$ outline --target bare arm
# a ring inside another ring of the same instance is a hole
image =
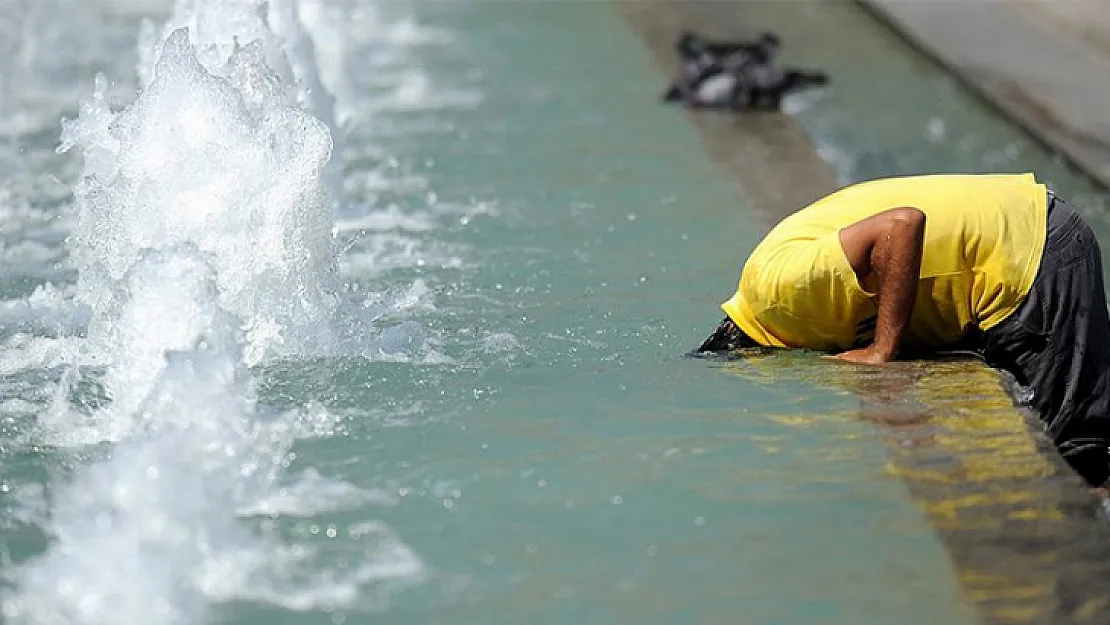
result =
[[[873,364],[889,362],[895,357],[910,319],[917,290],[924,241],[925,217],[923,212],[914,208],[905,207],[892,209],[863,220],[841,230],[839,236],[840,242],[848,261],[861,284],[872,283],[876,285],[878,304],[875,338],[870,346],[842,353],[836,357],[848,361]]]

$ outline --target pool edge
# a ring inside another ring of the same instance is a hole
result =
[[[1033,24],[1017,7],[1036,11],[1037,3],[972,2],[962,3],[933,0],[910,2],[902,0],[854,0],[860,7],[922,55],[936,63],[982,101],[1014,123],[1039,144],[1064,158],[1071,166],[1110,190],[1110,115],[1099,114],[1110,99],[1110,56],[1048,20]],[[1040,63],[1020,61],[1006,49],[1019,42],[1026,49],[1021,59],[1038,58]],[[1051,67],[1070,67],[1066,75],[1046,69]],[[1088,128],[1092,119],[1097,119],[1103,127]],[[1110,43],[1110,31],[1102,33]]]

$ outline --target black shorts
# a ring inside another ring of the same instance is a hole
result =
[[[1110,476],[1110,321],[1104,289],[1100,248],[1097,238],[1078,213],[1064,202],[1050,193],[1046,247],[1031,292],[1014,314],[984,334],[983,354],[988,365],[1011,372],[1018,382],[1032,392],[1029,402],[1045,425],[1046,431],[1065,460],[1093,487],[1105,484]]]

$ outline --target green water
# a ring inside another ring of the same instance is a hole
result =
[[[869,425],[855,418],[856,399],[818,388],[790,373],[822,367],[809,357],[782,361],[783,372],[759,383],[721,374],[713,365],[682,357],[720,317],[715,306],[731,285],[743,255],[760,235],[719,170],[703,156],[695,134],[678,111],[654,105],[662,77],[612,6],[598,4],[522,5],[479,3],[462,7],[420,6],[422,15],[463,33],[463,58],[431,58],[427,66],[447,76],[466,66],[481,68],[486,101],[473,111],[434,114],[445,133],[392,132],[387,149],[411,161],[435,159],[427,174],[440,197],[494,197],[500,214],[436,236],[466,247],[476,266],[454,271],[419,271],[446,308],[428,319],[450,337],[510,331],[522,345],[508,367],[487,356],[473,368],[431,373],[384,365],[352,371],[335,385],[356,388],[363,379],[373,388],[369,397],[426,402],[417,425],[384,429],[376,422],[351,422],[351,437],[305,445],[301,460],[317,466],[334,457],[349,478],[365,475],[418,484],[451,483],[457,497],[435,496],[433,485],[380,514],[431,566],[439,579],[397,598],[388,620],[399,622],[751,622],[756,623],[967,622],[971,617],[958,598],[943,548],[897,478],[885,472],[886,452]],[[418,125],[418,115],[398,115],[398,124]]]
[[[901,460],[898,432],[869,421],[873,389],[890,381],[799,353],[734,363],[685,358],[722,316],[716,304],[731,294],[742,260],[768,226],[739,201],[732,181],[707,155],[688,117],[655,101],[666,78],[613,4],[476,2],[406,5],[419,22],[451,32],[454,45],[407,50],[438,90],[457,88],[482,93],[475,106],[401,107],[358,117],[348,135],[347,177],[358,179],[382,150],[401,163],[393,173],[423,177],[415,187],[393,184],[372,199],[411,211],[426,208],[430,189],[440,204],[471,208],[441,212],[434,229],[401,233],[416,250],[352,275],[358,290],[381,292],[423,281],[433,304],[410,314],[451,362],[371,362],[355,359],[287,363],[260,368],[264,404],[289,407],[317,400],[344,418],[335,435],[299,441],[291,471],[308,469],[393,496],[393,503],[255,522],[340,559],[356,559],[364,547],[355,530],[365,521],[384,522],[425,563],[429,576],[419,584],[390,593],[389,583],[366,589],[351,608],[286,611],[260,601],[218,605],[212,621],[244,623],[645,623],[862,624],[979,622],[961,584],[964,561],[952,558],[952,531],[939,525],[945,499],[895,468],[929,463],[923,455]],[[729,10],[709,6],[725,28],[770,27],[783,32],[788,60],[824,67],[835,87],[808,102],[797,118],[845,181],[920,170],[1037,170],[1093,216],[1102,197],[847,5],[828,3],[737,3]],[[902,377],[942,388],[932,396],[936,414],[991,414],[1015,448],[1030,446],[995,377],[982,370],[914,365],[894,372],[896,400],[914,401]],[[20,558],[43,548],[41,537],[12,529],[3,538]],[[365,96],[386,92],[372,64],[349,70]],[[22,480],[50,458],[33,455],[6,467]],[[372,233],[348,235],[346,261],[370,249]],[[986,457],[948,442],[940,448],[969,465]],[[1013,502],[983,513],[993,521],[1013,514]],[[948,420],[936,436],[962,429]],[[1029,450],[1021,467],[1041,458]],[[1016,478],[1015,493],[1032,487]]]
[[[464,33],[464,58],[430,59],[427,66],[451,76],[468,65],[481,68],[486,101],[477,110],[435,115],[447,133],[405,134],[388,147],[410,159],[435,158],[428,175],[440,196],[495,197],[501,214],[449,234],[481,259],[472,270],[424,273],[434,290],[451,292],[451,314],[436,316],[445,333],[512,332],[522,347],[508,367],[486,357],[476,370],[445,375],[434,386],[450,399],[424,413],[422,426],[372,430],[370,450],[349,451],[401,481],[448,480],[462,493],[447,510],[433,495],[407,500],[382,515],[446,579],[460,579],[460,586],[432,583],[398,598],[389,618],[401,622],[698,622],[803,623],[972,622],[943,545],[899,478],[887,470],[888,450],[872,426],[858,418],[859,398],[813,384],[825,377],[824,364],[808,356],[779,358],[754,380],[721,373],[721,367],[682,358],[720,318],[715,304],[730,293],[740,261],[762,233],[718,168],[704,158],[696,135],[681,112],[653,105],[664,78],[612,5],[600,4],[522,5],[479,3],[462,7],[420,6],[421,14]],[[1085,206],[1098,200],[1084,180],[1068,172],[878,30],[854,15],[852,47],[790,31],[796,2],[788,15],[768,10],[766,24],[783,30],[791,60],[820,64],[832,73],[837,87],[798,116],[818,141],[861,163],[841,176],[847,180],[923,169],[978,170],[1034,168]],[[814,25],[832,16],[846,21],[853,13],[823,3],[800,6]],[[944,119],[948,142],[921,141],[932,117]],[[744,3],[734,15],[752,24],[758,4]],[[979,391],[1001,396],[990,376],[980,379]],[[318,445],[344,458],[330,441]]]

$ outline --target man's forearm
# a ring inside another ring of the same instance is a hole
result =
[[[875,338],[870,346],[839,353],[836,358],[854,363],[879,364],[892,360],[896,354],[909,323],[917,292],[924,241],[925,214],[916,208],[900,207],[878,213],[842,229],[839,233],[840,244],[851,267],[861,284],[874,284],[878,300]]]
[[[909,322],[913,308],[918,286],[924,237],[924,215],[917,210],[892,218],[884,232],[879,235],[871,252],[871,265],[877,279],[878,310],[875,337],[871,348],[886,359],[894,358]]]

